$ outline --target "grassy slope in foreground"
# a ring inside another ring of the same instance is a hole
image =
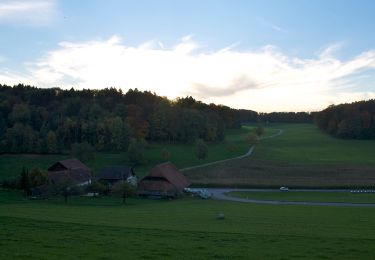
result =
[[[257,205],[209,200],[185,199],[170,201],[130,200],[128,205],[122,206],[120,199],[105,198],[71,198],[67,204],[63,204],[63,198],[50,201],[32,201],[24,200],[15,193],[0,191],[0,233],[2,254],[4,258],[52,259],[71,258],[101,259],[105,258],[130,259],[201,259],[218,258],[222,259],[275,258],[348,258],[362,259],[371,257],[375,249],[375,235],[372,231],[375,227],[375,208],[328,207],[283,206]],[[225,220],[219,220],[215,218],[218,213],[225,213]]]
[[[225,141],[234,143],[235,149],[231,151],[227,149],[226,142],[216,143],[212,143],[208,145],[209,149],[207,158],[203,160],[197,159],[194,152],[194,144],[158,144],[154,143],[150,144],[149,148],[145,150],[145,158],[146,162],[142,165],[136,168],[136,173],[142,176],[147,173],[150,168],[163,161],[161,156],[161,152],[165,147],[171,154],[170,160],[180,168],[196,165],[238,156],[244,154],[249,147],[245,141],[247,135],[252,129],[252,127],[244,127],[240,129],[233,129],[227,130]],[[7,154],[5,155],[0,155],[0,181],[7,178],[20,175],[23,166],[29,169],[36,167],[45,170],[53,163],[59,160],[65,159],[71,157],[68,155],[43,155],[27,154],[11,155]],[[93,170],[95,175],[104,165],[118,165],[129,164],[127,157],[127,153],[97,153],[94,160],[92,160],[87,163]],[[272,133],[273,129],[269,129],[270,133]]]
[[[296,191],[284,192],[277,191],[273,192],[252,192],[237,191],[233,192],[229,192],[228,195],[243,198],[260,200],[279,201],[305,202],[324,202],[357,203],[375,203],[375,194],[371,193],[361,193],[339,192],[300,192]]]

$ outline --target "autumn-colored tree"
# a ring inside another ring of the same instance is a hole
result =
[[[48,173],[44,172],[38,168],[34,168],[30,171],[29,175],[30,183],[32,187],[37,187],[43,185],[45,185],[49,183],[49,179],[47,174]]]
[[[49,131],[47,135],[47,143],[48,153],[56,153],[57,151],[57,140],[56,135],[54,131]]]
[[[246,137],[246,141],[249,146],[252,146],[256,144],[258,140],[258,136],[254,133],[253,132],[249,133]]]
[[[226,145],[226,149],[230,152],[234,152],[237,148],[234,142],[230,141],[226,141],[225,143]]]
[[[164,162],[165,161],[169,161],[170,159],[171,154],[170,153],[166,148],[163,148],[161,152],[161,156]]]
[[[258,137],[262,136],[264,134],[265,130],[263,126],[264,125],[258,124],[255,130],[256,133]]]
[[[132,104],[127,106],[126,105],[127,115],[126,121],[130,127],[132,136],[137,139],[144,139],[148,136],[149,132],[149,124],[143,117],[143,113],[142,108],[137,105]]]
[[[208,154],[208,147],[202,139],[197,139],[195,145],[195,154],[198,159],[202,160],[206,158]]]

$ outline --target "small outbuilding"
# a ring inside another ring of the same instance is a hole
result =
[[[148,175],[141,179],[138,185],[138,194],[141,196],[149,196],[172,197],[176,197],[182,194],[184,189],[190,185],[190,183],[186,177],[176,168],[176,166],[169,162],[167,162],[155,166]]]
[[[87,166],[77,159],[65,159],[67,160],[58,161],[48,168],[48,176],[52,184],[57,184],[63,181],[67,181],[80,186],[86,185],[91,183],[91,178],[92,178],[90,169]]]
[[[97,180],[109,186],[109,187],[113,186],[116,182],[121,181],[127,181],[129,177],[135,176],[135,174],[133,168],[128,166],[119,165],[116,165],[112,166],[107,166],[102,169],[97,176],[96,179]]]

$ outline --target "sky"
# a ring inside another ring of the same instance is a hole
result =
[[[130,88],[149,91],[173,99],[179,97],[190,96],[207,103],[223,104],[234,108],[249,109],[261,112],[284,111],[317,111],[331,105],[375,98],[375,9],[375,1],[369,0],[226,0],[157,0],[140,0],[134,1],[116,0],[0,0],[0,84],[14,85],[20,83],[43,87],[54,87],[82,89],[101,89],[109,87],[121,88],[125,92]]]

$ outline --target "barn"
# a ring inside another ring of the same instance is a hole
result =
[[[122,165],[113,165],[111,166],[107,166],[102,169],[97,176],[96,179],[101,182],[109,186],[109,187],[113,186],[116,182],[121,181],[127,181],[129,177],[134,176],[135,174],[133,168],[128,166]]]
[[[155,166],[150,172],[147,176],[140,180],[138,184],[138,194],[141,196],[149,196],[172,197],[176,197],[182,194],[184,189],[190,185],[190,183],[187,179],[176,167],[176,166],[169,162],[167,162]]]
[[[87,166],[77,159],[65,159],[67,160],[62,160],[55,163],[48,168],[48,176],[52,184],[56,184],[63,181],[68,181],[80,186],[86,185],[91,183],[91,171]]]

